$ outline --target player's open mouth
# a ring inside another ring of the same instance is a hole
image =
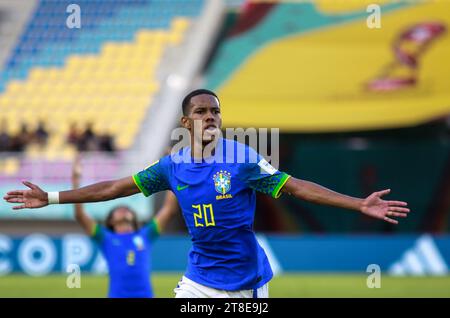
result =
[[[215,130],[218,128],[214,125],[207,125],[205,128],[205,130]]]

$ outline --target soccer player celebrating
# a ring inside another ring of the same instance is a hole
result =
[[[142,192],[146,196],[165,190],[172,190],[177,198],[192,241],[187,270],[175,290],[176,297],[188,298],[199,297],[268,297],[268,283],[273,275],[267,256],[257,241],[253,229],[255,206],[255,190],[277,198],[283,193],[287,193],[299,199],[356,211],[393,224],[399,223],[392,217],[406,217],[409,210],[406,202],[382,200],[382,196],[389,193],[390,189],[372,193],[365,200],[337,193],[311,182],[295,178],[277,170],[252,149],[244,144],[222,138],[216,138],[222,125],[220,101],[214,92],[202,89],[189,93],[182,102],[183,115],[181,119],[182,126],[190,131],[191,144],[177,152],[162,158],[134,176],[94,184],[75,190],[48,193],[30,182],[23,182],[29,189],[8,192],[4,199],[11,203],[21,203],[12,209],[40,208],[50,204],[93,202],[109,200]],[[203,155],[208,148],[211,156]],[[238,155],[243,153],[243,158],[237,159]]]
[[[110,211],[105,222],[106,227],[95,222],[84,210],[83,205],[79,203],[75,204],[75,219],[83,228],[87,235],[91,236],[98,245],[107,262],[109,273],[109,288],[108,297],[113,298],[153,298],[153,290],[150,282],[151,264],[151,247],[154,240],[158,237],[161,230],[165,229],[170,219],[177,211],[177,202],[174,195],[168,190],[163,207],[151,221],[139,228],[136,213],[127,206],[117,206]],[[81,173],[81,166],[78,156],[74,163],[72,173],[72,183],[74,190],[79,188]]]

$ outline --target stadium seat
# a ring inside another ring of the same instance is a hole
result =
[[[199,14],[203,1],[190,1],[189,11],[183,6],[175,6],[171,1],[127,0],[110,2],[81,0],[77,2],[83,9],[85,16],[82,21],[83,27],[77,31],[65,28],[65,19],[61,19],[61,10],[65,11],[65,2],[41,0],[1,74],[0,87],[5,88],[0,93],[0,110],[11,123],[8,129],[15,133],[22,121],[35,126],[37,118],[45,120],[51,134],[45,149],[30,147],[27,151],[27,155],[34,157],[42,156],[52,161],[57,158],[70,159],[73,155],[73,148],[64,145],[69,123],[75,121],[82,125],[89,121],[93,121],[95,129],[102,131],[110,130],[117,138],[117,145],[121,150],[130,147],[145,113],[160,86],[156,77],[156,70],[165,50],[168,46],[180,43],[191,17]],[[127,124],[123,123],[123,118],[127,118]]]

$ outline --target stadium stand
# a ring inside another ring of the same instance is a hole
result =
[[[82,127],[92,123],[95,135],[111,134],[118,150],[115,154],[96,152],[83,154],[84,182],[90,182],[123,176],[123,166],[134,171],[139,168],[129,168],[131,162],[137,158],[145,160],[145,154],[152,153],[148,147],[133,149],[134,140],[147,119],[149,111],[153,107],[174,61],[164,62],[169,56],[183,56],[182,49],[196,19],[202,14],[205,4],[204,0],[172,0],[168,1],[152,0],[83,0],[75,2],[81,7],[81,28],[69,29],[65,23],[69,15],[65,8],[73,2],[62,0],[42,0],[28,3],[29,9],[20,14],[29,18],[17,19],[15,28],[17,37],[16,44],[10,47],[2,46],[3,56],[7,56],[0,72],[0,131],[6,129],[7,137],[16,138],[24,123],[32,133],[36,130],[39,121],[44,121],[48,132],[47,143],[28,142],[23,152],[0,152],[0,188],[5,191],[7,186],[20,184],[22,180],[32,180],[46,188],[70,188],[71,164],[77,148],[67,140],[72,124]],[[54,232],[55,221],[60,220],[56,232],[78,231],[77,225],[67,221],[72,219],[74,211],[68,206],[48,210],[44,213],[29,215],[12,214],[2,201],[0,205],[1,231],[6,232],[11,229],[17,233],[27,231],[27,219],[38,219],[43,231]],[[153,199],[134,197],[124,199],[119,203],[133,206],[142,218],[148,218],[153,212]],[[103,219],[112,205],[93,205],[91,212],[94,218]],[[19,2],[13,2],[8,15],[13,16],[22,8]]]
[[[0,109],[2,118],[7,120],[9,134],[15,134],[23,122],[34,128],[38,119],[46,119],[50,132],[47,145],[43,148],[36,145],[27,147],[24,161],[20,164],[18,158],[10,157],[1,165],[5,175],[20,178],[27,174],[27,161],[41,160],[45,163],[59,161],[61,166],[67,166],[75,151],[74,147],[65,142],[70,123],[93,123],[95,131],[102,133],[107,132],[115,136],[118,148],[122,150],[130,147],[145,114],[160,86],[157,69],[166,50],[180,44],[192,18],[200,13],[203,1],[197,0],[187,2],[179,0],[167,1],[126,0],[120,1],[92,1],[84,0],[76,2],[83,9],[80,29],[71,29],[66,26],[66,7],[71,3],[67,1],[42,0],[38,2],[33,15],[6,63],[0,78]],[[43,169],[43,174],[52,175],[53,168]],[[121,161],[110,158],[114,167]],[[63,175],[60,170],[53,175]],[[24,167],[19,174],[19,166]],[[112,169],[110,175],[116,172]]]

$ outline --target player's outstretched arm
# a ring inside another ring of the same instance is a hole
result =
[[[400,201],[390,201],[381,199],[382,196],[390,193],[390,189],[388,189],[373,193],[364,199],[357,198],[341,194],[328,189],[312,182],[311,182],[290,177],[282,189],[283,192],[289,193],[300,199],[319,204],[332,206],[359,211],[366,215],[394,224],[398,224],[398,221],[390,217],[406,217],[410,210],[407,207],[407,203]]]
[[[83,206],[80,202],[74,205],[75,217],[76,221],[81,225],[86,234],[91,235],[93,233],[96,223],[85,211]],[[80,158],[77,156],[74,162],[72,170],[72,185],[73,189],[78,189],[80,185],[81,171],[82,171],[80,162]]]
[[[105,201],[132,195],[140,192],[139,188],[135,184],[132,176],[124,178],[110,181],[106,181],[97,183],[77,189],[59,192],[58,195],[57,203],[81,203]],[[15,210],[27,208],[39,208],[47,206],[49,203],[49,193],[45,192],[38,186],[27,181],[22,183],[30,189],[28,190],[16,190],[8,192],[3,199],[10,203],[19,203],[21,204],[13,207]]]

